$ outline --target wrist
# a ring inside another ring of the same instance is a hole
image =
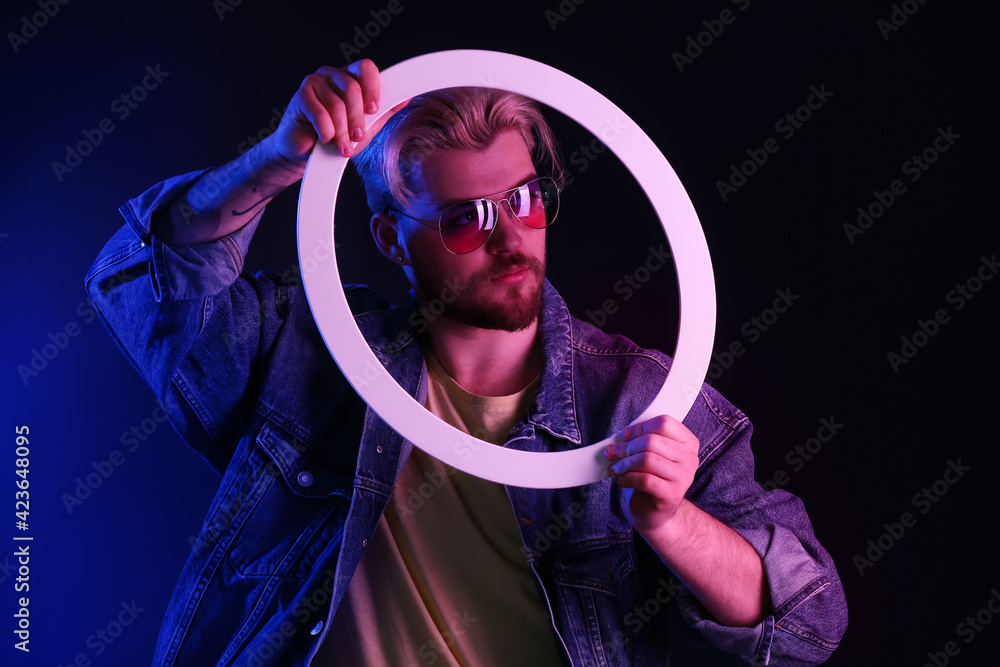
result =
[[[699,510],[686,499],[682,499],[671,515],[655,526],[638,531],[648,542],[660,544],[670,544],[691,537],[694,523],[692,513]]]
[[[298,157],[288,157],[282,151],[273,133],[251,148],[246,154],[251,166],[251,170],[257,174],[260,181],[270,183],[282,187],[286,187],[302,179],[308,161],[309,153]]]

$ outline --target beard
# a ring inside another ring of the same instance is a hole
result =
[[[542,308],[542,292],[546,267],[545,261],[517,253],[497,263],[490,270],[469,279],[460,290],[441,281],[429,278],[416,263],[412,264],[420,298],[426,318],[430,321],[438,315],[462,324],[481,329],[517,332],[526,329],[539,318]],[[521,284],[498,288],[493,282],[494,278],[519,269],[527,269],[530,274]],[[445,302],[445,294],[458,293],[450,303]],[[435,307],[435,303],[440,301],[442,305]]]

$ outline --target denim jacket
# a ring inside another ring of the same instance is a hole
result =
[[[179,434],[223,476],[170,602],[155,651],[155,665],[308,665],[386,506],[412,445],[371,412],[341,374],[318,332],[300,285],[272,274],[243,272],[243,259],[260,216],[235,234],[202,245],[169,247],[150,233],[151,220],[201,174],[193,173],[163,182],[120,208],[126,223],[108,242],[85,277],[87,289],[113,338],[155,393]],[[762,557],[774,612],[753,628],[720,626],[670,572],[626,520],[622,490],[609,479],[579,488],[548,490],[506,487],[530,567],[568,665],[666,665],[679,644],[696,645],[697,664],[807,665],[823,662],[837,646],[848,622],[843,590],[832,560],[816,539],[800,500],[783,490],[764,491],[754,480],[748,418],[705,384],[684,422],[700,441],[698,470],[687,498],[740,533]],[[648,406],[666,376],[671,359],[573,318],[554,288],[546,281],[541,319],[543,370],[535,401],[503,446],[533,451],[560,451],[601,440],[625,427]],[[347,287],[358,326],[391,375],[418,401],[424,398],[426,371],[417,337],[426,324],[415,316],[414,299],[390,309],[367,287]]]

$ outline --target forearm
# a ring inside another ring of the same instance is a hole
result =
[[[741,535],[685,499],[667,523],[643,536],[660,558],[689,589],[720,624],[733,627],[752,627],[771,613],[771,602],[760,556]]]
[[[213,241],[241,229],[274,197],[290,185],[301,179],[306,162],[296,162],[282,157],[266,139],[229,164],[207,172],[168,208],[153,219],[152,232],[168,245],[189,245]]]

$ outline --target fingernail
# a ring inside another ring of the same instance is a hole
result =
[[[352,152],[352,148],[350,144],[345,144],[340,147],[340,152],[343,157],[350,157]]]
[[[631,439],[632,435],[632,431],[631,427],[627,427],[627,428],[623,430],[622,436],[624,440],[628,440]]]
[[[615,449],[614,445],[608,445],[605,449],[605,456],[610,460],[615,460]]]
[[[361,140],[364,136],[364,132],[362,128],[357,127],[352,131],[351,136],[352,140],[356,142]]]
[[[365,109],[366,113],[371,114],[376,112],[378,108],[377,104],[373,101],[369,101],[366,105]]]

